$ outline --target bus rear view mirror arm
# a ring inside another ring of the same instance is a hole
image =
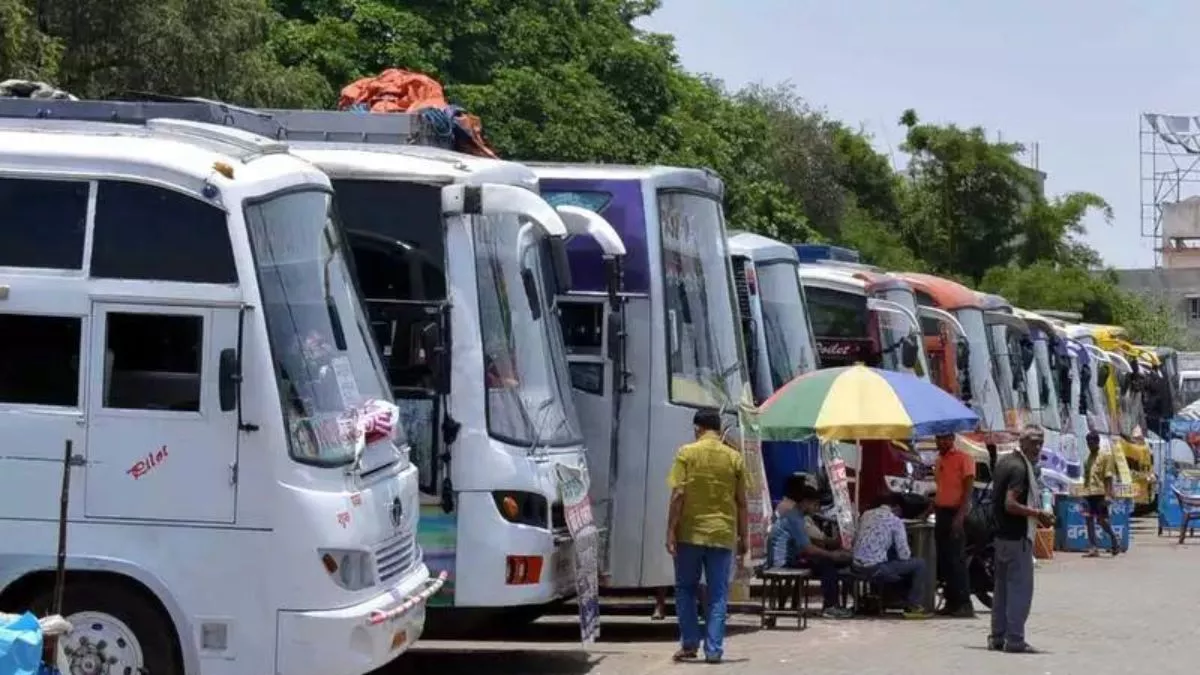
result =
[[[481,185],[454,184],[442,188],[442,211],[444,216],[482,215],[495,214],[516,214],[535,224],[550,238],[550,250],[557,283],[564,290],[572,285],[565,247],[569,233],[558,212],[537,194],[525,188],[511,185],[490,183]]]

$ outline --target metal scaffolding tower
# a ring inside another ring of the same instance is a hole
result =
[[[1183,216],[1182,210],[1194,211],[1196,203],[1200,201],[1200,116],[1171,115],[1155,113],[1141,113],[1139,117],[1139,152],[1141,237],[1154,239],[1155,266],[1163,266],[1164,250],[1169,254],[1172,248],[1187,245],[1168,230],[1174,229],[1169,225],[1164,230],[1164,214],[1169,221]]]

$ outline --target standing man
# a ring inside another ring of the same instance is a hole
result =
[[[935,466],[935,539],[938,573],[945,581],[945,605],[939,614],[959,618],[973,618],[975,614],[970,598],[965,545],[965,521],[970,507],[975,477],[975,462],[973,457],[955,446],[955,437],[950,434],[936,436],[938,456]]]
[[[1088,513],[1086,519],[1087,531],[1090,547],[1085,557],[1099,557],[1099,553],[1095,526],[1097,521],[1110,540],[1110,554],[1115,557],[1120,553],[1120,544],[1111,525],[1108,501],[1112,493],[1112,486],[1115,469],[1111,453],[1101,456],[1099,452],[1100,444],[1099,434],[1094,430],[1088,432],[1086,439],[1089,455],[1084,464],[1085,490],[1087,497]]]
[[[701,409],[694,414],[695,442],[682,446],[677,453],[668,478],[671,491],[666,546],[675,561],[676,589],[676,608],[681,634],[681,649],[674,654],[675,661],[689,660],[697,657],[701,641],[697,604],[697,596],[702,573],[708,589],[708,605],[704,640],[705,660],[710,663],[720,663],[722,659],[726,611],[734,554],[743,555],[747,549],[748,515],[746,496],[746,472],[743,456],[722,441],[720,416],[717,410]]]
[[[1054,523],[1054,515],[1043,508],[1034,471],[1044,440],[1042,429],[1030,424],[1021,432],[1018,452],[1008,454],[999,459],[994,477],[993,517],[995,522],[994,563],[995,585],[988,650],[1015,653],[1032,653],[1037,652],[1026,642],[1025,627],[1031,607],[1034,580],[1033,549],[1037,523],[1048,526]]]

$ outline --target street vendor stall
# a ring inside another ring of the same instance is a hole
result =
[[[845,460],[838,451],[838,443],[878,440],[912,441],[921,438],[972,431],[980,424],[978,416],[954,397],[935,386],[908,374],[859,366],[821,370],[798,377],[780,389],[759,408],[758,429],[765,440],[796,440],[817,436],[822,443],[822,458],[836,506],[839,531],[844,548],[852,548],[858,505],[848,489]],[[936,583],[936,557],[930,527],[913,524],[909,526],[911,548],[914,555],[926,561],[927,610],[933,608]]]

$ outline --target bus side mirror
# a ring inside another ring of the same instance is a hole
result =
[[[558,292],[568,292],[573,285],[567,249],[567,237],[551,236],[549,239],[550,255],[556,282],[558,286]]]
[[[916,367],[919,363],[919,348],[918,337],[914,334],[910,334],[903,339],[900,347],[901,355],[901,363],[905,368],[912,369]]]
[[[607,358],[611,360],[614,364],[620,363],[620,358],[622,355],[622,346],[624,326],[621,314],[611,310],[607,315]]]
[[[969,366],[970,354],[970,349],[969,345],[965,339],[960,339],[956,341],[956,363],[959,373],[959,380],[960,396],[964,403],[969,403],[973,398],[973,393],[971,387],[970,370]]]
[[[220,410],[225,413],[234,410],[237,404],[237,390],[241,377],[239,371],[237,353],[235,349],[230,348],[221,350],[219,357],[218,389]]]
[[[1027,372],[1034,362],[1035,356],[1034,343],[1027,337],[1023,337],[1020,342],[1020,351],[1023,367],[1021,368],[1022,372]]]
[[[1085,415],[1089,413],[1088,398],[1088,391],[1091,381],[1091,370],[1090,365],[1082,365],[1080,369],[1080,389],[1079,412]]]

